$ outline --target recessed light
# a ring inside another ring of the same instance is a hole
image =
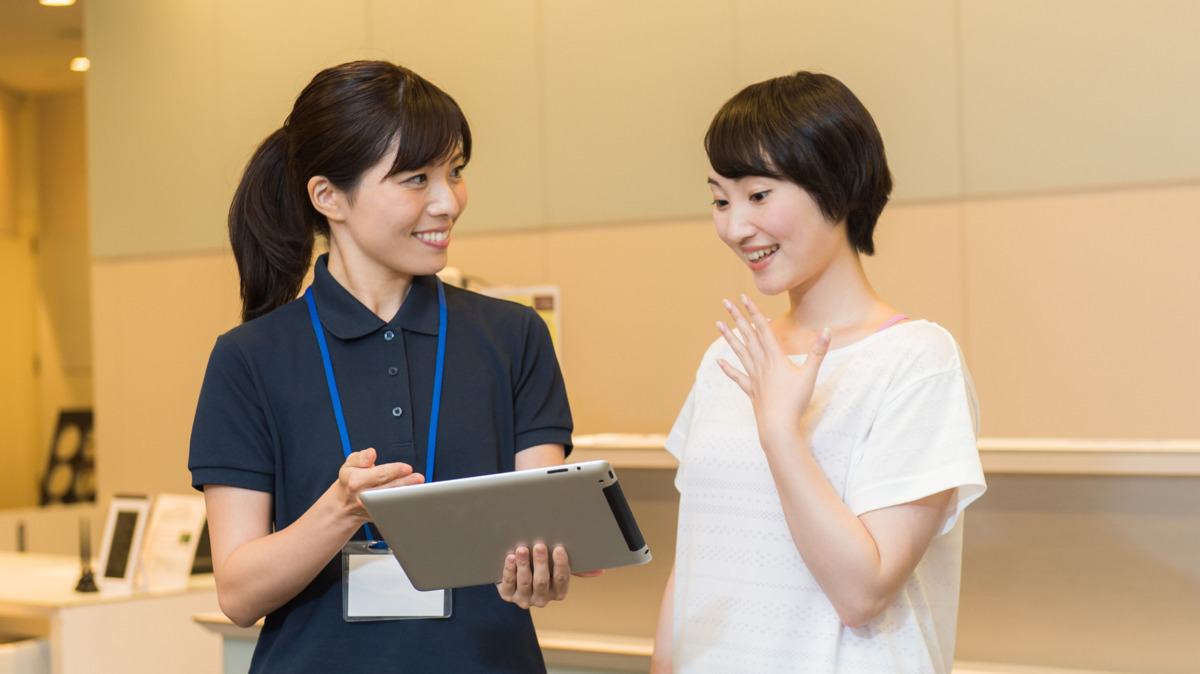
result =
[[[89,70],[90,66],[90,60],[85,57],[77,57],[72,59],[69,67],[72,71],[79,72],[85,72]]]
[[[39,4],[46,6],[69,6],[74,4],[75,0],[39,0]]]

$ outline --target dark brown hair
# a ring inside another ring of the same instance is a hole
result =
[[[296,298],[311,260],[316,235],[329,236],[328,221],[310,204],[307,183],[314,176],[324,176],[336,187],[353,195],[364,172],[383,159],[395,140],[399,148],[389,176],[416,169],[444,159],[460,148],[465,162],[471,157],[471,138],[468,123],[456,102],[442,90],[406,68],[384,61],[355,61],[326,69],[317,74],[299,95],[283,127],[266,138],[249,161],[231,203],[228,220],[229,236],[240,274],[243,322],[258,317]]]
[[[750,85],[726,102],[713,118],[704,141],[711,166],[719,175],[732,179],[748,176],[762,176],[789,180],[806,190],[829,220],[846,222],[848,239],[860,253],[874,254],[873,231],[892,190],[892,179],[887,164],[882,138],[869,112],[846,86],[832,76],[803,71]]]

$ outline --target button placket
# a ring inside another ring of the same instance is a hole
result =
[[[387,328],[382,334],[385,341],[391,343],[395,343],[396,331]],[[403,406],[399,405],[395,405],[391,410],[391,415],[396,419],[400,419],[404,414]],[[390,365],[386,370],[389,377],[394,377],[398,375],[400,371],[399,367],[395,365]],[[395,345],[400,347],[399,357],[403,357],[403,346],[400,342]],[[387,348],[396,348],[390,346]]]

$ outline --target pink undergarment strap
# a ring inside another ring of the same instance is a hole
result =
[[[896,315],[887,320],[876,332],[880,332],[892,326],[901,321],[906,320],[909,318],[907,315],[901,314],[896,314]]]

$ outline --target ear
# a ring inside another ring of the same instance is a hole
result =
[[[323,176],[314,176],[308,181],[307,189],[310,200],[315,209],[331,221],[343,220],[343,206],[346,202],[344,193]]]

